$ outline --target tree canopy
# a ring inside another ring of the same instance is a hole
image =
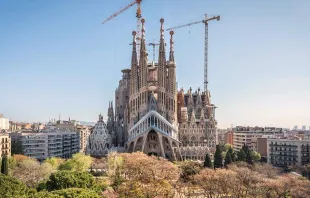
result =
[[[25,158],[17,163],[17,164],[13,169],[13,173],[14,177],[18,178],[30,187],[37,187],[38,184],[42,181],[47,179],[55,170],[50,164],[44,163],[40,164],[37,160],[30,158]]]
[[[204,166],[206,168],[212,168],[212,162],[210,157],[208,153],[207,153],[205,157]]]
[[[246,158],[247,156],[243,149],[241,149],[237,154],[237,160],[240,161],[246,161]]]
[[[92,163],[92,159],[90,156],[82,154],[83,153],[78,153],[71,156],[73,157],[69,159],[63,163],[59,165],[59,170],[64,170],[79,171],[81,172],[86,171],[90,168]]]
[[[70,171],[64,170],[66,171],[59,171],[55,173],[51,174],[46,184],[48,191],[59,190],[69,188],[91,188],[95,185],[95,181],[92,175],[86,172],[82,172]]]
[[[227,151],[225,158],[225,163],[224,164],[226,168],[227,166],[228,165],[232,163],[232,161],[231,156],[229,151],[228,153]]]
[[[222,153],[221,149],[219,145],[216,145],[216,149],[214,157],[214,169],[217,168],[222,168],[223,164],[223,160]]]
[[[121,155],[124,159],[123,174],[126,175],[125,181],[121,184],[118,190],[121,197],[169,197],[173,197],[174,193],[174,189],[173,187],[179,177],[179,171],[177,166],[165,159],[160,157],[150,156],[140,152],[136,152],[131,154],[127,153],[122,153]]]
[[[5,154],[2,158],[1,163],[1,173],[7,175],[9,174],[8,163],[8,158]]]
[[[22,183],[22,182],[15,178],[1,174],[0,175],[0,196],[1,198],[12,197],[21,197],[26,195],[29,193],[29,189],[27,188],[25,184]]]

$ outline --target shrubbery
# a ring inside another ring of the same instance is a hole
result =
[[[22,182],[15,178],[1,174],[0,175],[0,196],[1,198],[12,197],[22,197],[26,195],[30,192],[30,189],[27,188],[25,184],[22,183]]]
[[[69,188],[90,188],[94,186],[95,186],[95,184],[94,179],[92,175],[86,172],[65,171],[59,171],[57,172],[52,174],[46,184],[47,188],[48,191],[59,190]]]

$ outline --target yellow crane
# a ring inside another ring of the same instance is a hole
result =
[[[208,22],[214,20],[220,21],[220,16],[213,16],[209,18],[208,18],[207,14],[206,14],[204,19],[199,21],[189,23],[182,25],[177,26],[170,28],[169,27],[166,31],[179,28],[186,27],[200,23],[206,24],[205,25],[205,39],[204,56],[204,91],[207,92],[208,90]]]

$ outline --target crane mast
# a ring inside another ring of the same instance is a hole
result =
[[[155,43],[154,39],[153,38],[153,42],[148,44],[148,45],[153,47],[153,60],[155,63],[155,46],[157,45],[161,45],[159,43]]]
[[[209,19],[206,13],[204,20],[193,22],[186,24],[177,26],[170,28],[166,29],[168,30],[166,31],[179,28],[186,27],[200,23],[204,23],[205,25],[205,38],[204,55],[204,91],[207,92],[208,90],[208,22],[212,20],[216,20],[218,21],[220,20],[220,16],[214,16],[210,18]]]

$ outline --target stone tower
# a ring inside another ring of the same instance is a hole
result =
[[[163,27],[164,19],[160,19],[161,26],[160,31],[160,43],[159,47],[158,66],[158,84],[157,88],[158,96],[157,100],[158,108],[157,108],[159,113],[164,117],[166,118],[166,78],[167,80],[166,59],[165,43],[164,38],[164,29]]]
[[[170,47],[169,60],[167,64],[167,72],[168,70],[166,89],[166,98],[167,96],[166,104],[167,116],[167,120],[172,123],[175,122],[177,122],[177,97],[176,78],[176,64],[174,60],[174,55],[173,36],[174,32],[172,31],[170,31]]]
[[[145,21],[144,19],[141,20],[142,26],[142,31],[140,48],[140,52],[139,69],[139,96],[138,100],[139,114],[139,118],[144,116],[146,114],[148,107],[148,101],[149,97],[148,90],[147,75],[148,77],[148,55],[146,51],[145,38],[145,29],[144,25]]]

